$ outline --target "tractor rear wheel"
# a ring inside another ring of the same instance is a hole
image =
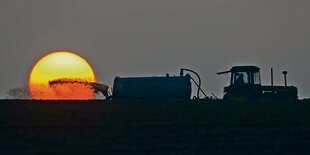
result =
[[[243,102],[250,101],[252,99],[252,95],[249,93],[245,91],[237,91],[233,92],[227,92],[224,96],[224,100],[233,101],[239,102]]]

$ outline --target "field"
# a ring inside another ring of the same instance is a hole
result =
[[[128,154],[146,154],[150,155],[181,154],[187,155],[192,154],[234,154],[238,155],[261,154],[310,154],[310,103],[305,102],[291,103],[228,103],[217,101],[160,102],[135,102],[131,103],[94,100],[95,101],[61,101],[1,100],[0,105],[0,154],[6,155],[11,154]]]

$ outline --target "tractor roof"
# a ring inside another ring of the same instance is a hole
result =
[[[261,69],[259,67],[255,66],[235,66],[233,67],[232,67],[230,71],[233,72],[243,72],[243,71],[247,72],[248,71],[253,72],[257,72]]]
[[[233,67],[228,71],[219,72],[216,74],[221,75],[219,74],[224,74],[232,72],[257,72],[261,69],[259,67],[255,66],[235,66]]]

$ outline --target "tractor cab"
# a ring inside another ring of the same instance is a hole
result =
[[[261,89],[260,68],[259,68],[255,66],[234,66],[228,71],[221,72],[217,73],[218,75],[223,74],[229,74],[230,72],[230,85],[226,87],[224,87],[224,95],[223,99],[226,100],[236,100],[240,101],[247,100],[251,100],[260,97],[262,92]]]
[[[231,81],[230,85],[233,86],[253,85],[261,85],[260,75],[259,68],[255,66],[236,66],[230,69],[231,76]]]

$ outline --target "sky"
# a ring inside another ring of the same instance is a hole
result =
[[[223,96],[223,87],[229,84],[224,76],[218,76],[215,72],[228,70],[235,65],[256,65],[261,68],[262,84],[270,86],[270,67],[274,67],[274,84],[283,85],[283,70],[288,70],[288,85],[294,85],[298,87],[300,98],[310,98],[310,75],[308,71],[309,66],[310,34],[309,0],[156,0],[44,0],[0,0],[0,67],[1,77],[0,97],[5,98],[8,89],[27,86],[30,72],[36,61],[43,56],[53,51],[66,50],[72,51],[84,57],[92,65],[98,81],[113,86],[114,76],[149,76],[170,74],[171,75],[178,75],[181,67],[193,69],[199,73],[202,79],[203,88],[209,96],[211,92],[219,97]]]

